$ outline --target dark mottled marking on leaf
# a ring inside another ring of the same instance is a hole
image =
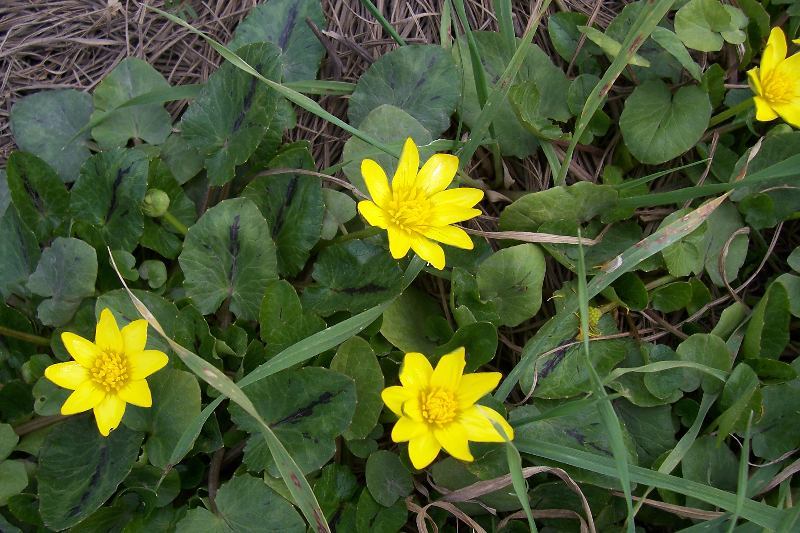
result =
[[[20,179],[21,179],[26,192],[31,198],[37,209],[40,213],[44,214],[46,210],[43,201],[41,197],[35,189],[31,184],[26,172],[23,170],[20,174]]]
[[[545,363],[538,373],[538,379],[542,379],[547,377],[563,360],[566,354],[567,349],[564,347],[567,342],[565,342],[560,345],[562,348],[555,352],[551,358]]]
[[[286,423],[290,424],[298,422],[301,419],[312,414],[315,407],[321,405],[328,403],[337,395],[330,392],[325,392],[308,405],[299,409],[293,413],[276,422],[272,426],[273,428],[281,424]]]
[[[276,215],[275,221],[272,228],[272,236],[276,237],[284,223],[285,214],[286,210],[293,200],[296,191],[298,178],[294,175],[289,182],[286,189],[284,201],[281,205]]]
[[[91,477],[86,491],[82,495],[78,504],[71,509],[68,515],[71,518],[79,515],[82,513],[83,507],[96,487],[101,474],[109,460],[109,450],[108,446],[104,444],[100,450],[100,456],[96,467]]]
[[[107,212],[105,217],[105,221],[108,222],[112,216],[117,206],[117,197],[118,189],[121,184],[123,179],[130,171],[133,165],[132,163],[125,168],[118,169],[116,177],[112,187],[112,195],[110,204]]]
[[[256,77],[251,77],[249,86],[244,98],[241,110],[234,122],[232,132],[237,132],[241,126],[252,104],[259,81]],[[263,67],[263,64],[258,64],[253,67],[260,72]]]
[[[229,276],[229,294],[232,294],[233,290],[233,281],[236,277],[238,265],[237,264],[238,256],[240,249],[239,237],[240,221],[240,215],[235,215],[233,223],[230,227],[229,240],[229,251],[232,257],[232,261]]]
[[[380,292],[388,290],[388,287],[379,285],[373,283],[369,283],[360,287],[347,287],[340,289],[330,289],[336,292],[341,292],[347,294],[363,294]]]
[[[582,446],[587,446],[607,455],[611,455],[611,452],[603,447],[591,442],[587,443],[585,436],[576,430],[570,429],[564,431],[566,434],[574,439]]]
[[[294,2],[291,6],[286,16],[286,20],[277,45],[283,50],[286,48],[289,39],[294,28],[298,10],[298,3]]]

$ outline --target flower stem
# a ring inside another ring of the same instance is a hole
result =
[[[50,346],[50,339],[48,338],[15,330],[4,326],[0,326],[0,336],[4,336],[24,341],[30,343],[42,346]]]
[[[379,234],[382,230],[379,228],[370,226],[365,229],[349,233],[345,235],[342,235],[333,240],[332,243],[340,243],[356,239],[362,239],[370,237]]]
[[[185,236],[188,232],[188,228],[173,215],[168,211],[161,217],[180,233]]]
[[[713,127],[722,122],[750,108],[753,104],[753,98],[749,98],[736,105],[712,117],[709,122],[709,128]]]

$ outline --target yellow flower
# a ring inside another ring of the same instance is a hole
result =
[[[372,200],[360,201],[357,208],[369,224],[387,230],[391,254],[396,259],[403,258],[411,248],[424,260],[441,270],[445,265],[444,251],[436,241],[464,249],[473,249],[473,243],[464,230],[451,224],[470,219],[482,213],[473,207],[483,198],[483,191],[473,188],[457,188],[446,190],[451,183],[458,168],[458,157],[447,154],[436,154],[430,157],[420,170],[418,150],[412,139],[407,138],[391,186],[384,171],[375,161],[368,159],[362,160],[361,171]]]
[[[509,439],[513,439],[513,429],[501,415],[492,409],[474,403],[495,388],[503,375],[498,372],[463,374],[465,363],[465,348],[459,348],[441,358],[434,370],[426,357],[419,353],[406,353],[400,375],[401,386],[392,386],[383,390],[382,399],[389,409],[400,417],[392,431],[391,437],[394,442],[409,442],[409,456],[415,468],[422,469],[431,463],[442,448],[452,456],[463,461],[473,461],[467,441],[484,442],[505,442],[491,420],[503,428]]]
[[[756,108],[756,118],[760,121],[771,121],[779,116],[792,126],[800,128],[800,52],[787,58],[787,45],[785,35],[779,27],[774,27],[771,32],[767,45],[763,53],[760,65],[748,71],[749,80],[752,89],[755,94],[754,101]]]
[[[92,409],[101,435],[106,436],[120,424],[127,403],[143,407],[151,407],[152,397],[145,378],[165,366],[168,361],[167,355],[161,351],[145,349],[147,334],[147,322],[143,320],[133,321],[120,330],[110,309],[103,309],[96,330],[95,343],[69,332],[62,333],[63,344],[75,361],[52,364],[45,371],[45,376],[55,384],[74,391],[67,399],[61,408],[62,415],[71,415]]]

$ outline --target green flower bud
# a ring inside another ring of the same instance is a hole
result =
[[[170,202],[169,196],[164,191],[153,188],[147,191],[142,205],[142,209],[145,215],[154,218],[163,216],[168,210]]]

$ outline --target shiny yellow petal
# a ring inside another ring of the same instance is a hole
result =
[[[86,368],[90,368],[94,363],[94,361],[99,352],[98,347],[90,341],[71,332],[64,332],[61,336],[62,341],[67,351],[73,358],[73,359]]]
[[[358,210],[370,225],[385,229],[388,227],[385,215],[382,209],[372,201],[366,200],[358,202]]]
[[[453,180],[458,169],[459,161],[457,157],[449,154],[435,154],[428,159],[419,171],[417,178],[417,185],[429,195],[443,191],[448,187]]]
[[[402,415],[415,421],[424,422],[420,402],[420,395],[415,393],[407,401],[402,404]]]
[[[417,391],[428,386],[433,372],[433,368],[428,360],[423,354],[415,352],[410,352],[405,355],[401,369],[400,368],[399,378],[403,386]]]
[[[504,438],[497,430],[491,421],[493,421],[503,428],[510,440],[513,440],[514,436],[513,428],[508,423],[498,412],[490,408],[478,405],[476,405],[471,408],[464,410],[460,415],[458,421],[466,431],[468,439],[475,442],[505,442]]]
[[[420,234],[412,235],[411,242],[411,247],[419,257],[431,264],[435,269],[442,270],[445,266],[445,258],[443,249],[440,245]]]
[[[398,416],[402,416],[403,413],[402,408],[403,404],[411,397],[412,393],[410,390],[400,386],[391,386],[384,389],[381,394],[381,397],[385,405],[394,413]]]
[[[442,427],[433,429],[436,439],[445,451],[455,458],[464,461],[473,461],[474,459],[469,449],[467,432],[464,427],[457,423],[452,423]]]
[[[435,226],[444,226],[460,222],[466,221],[481,215],[483,213],[478,209],[461,207],[457,206],[436,206],[433,211],[429,220],[430,225]]]
[[[763,98],[756,95],[753,99],[756,107],[756,119],[760,121],[769,121],[774,120],[778,116],[767,101]]]
[[[462,346],[441,357],[431,376],[430,382],[431,386],[445,389],[454,392],[458,391],[465,365],[465,350]]]
[[[142,379],[140,380],[130,381],[118,391],[118,396],[126,402],[138,406],[147,408],[152,406],[152,398],[150,390],[146,380]]]
[[[122,328],[121,333],[125,349],[125,353],[137,353],[142,351],[145,349],[147,337],[147,321],[142,319],[141,319],[130,322],[129,324]]]
[[[392,181],[392,191],[412,189],[415,185],[419,168],[419,155],[418,150],[413,140],[409,137],[405,141],[397,169]]]
[[[785,35],[780,27],[774,27],[771,31],[767,44],[762,55],[760,66],[762,79],[769,75],[773,69],[777,67],[786,57],[787,53],[787,45]]]
[[[427,432],[413,439],[409,443],[409,456],[413,465],[417,469],[422,469],[431,464],[440,451],[441,446],[432,432]]]
[[[427,425],[422,422],[413,420],[407,417],[401,417],[393,428],[391,435],[392,440],[397,443],[409,441],[420,436],[424,433],[428,431]]]
[[[100,403],[106,395],[106,392],[96,387],[92,381],[88,380],[80,385],[67,399],[61,408],[61,414],[68,415],[79,413],[91,409]]]
[[[361,164],[361,173],[373,202],[380,206],[391,199],[391,191],[387,177],[384,171],[378,163],[370,159],[364,159]]]
[[[90,379],[87,369],[82,366],[77,362],[73,361],[49,365],[45,370],[45,377],[57,385],[71,390],[75,390],[84,382]]]
[[[484,193],[482,190],[473,188],[456,188],[442,191],[435,194],[429,198],[435,207],[456,207],[471,208],[483,199]]]
[[[126,403],[120,398],[115,395],[109,394],[104,400],[94,407],[94,413],[97,425],[100,432],[103,436],[108,436],[111,431],[117,428],[124,414]]]
[[[797,103],[778,105],[773,105],[772,108],[784,121],[796,128],[800,128],[800,102],[795,102]]]
[[[498,372],[483,372],[463,375],[460,381],[457,391],[457,400],[461,409],[465,409],[471,406],[477,401],[493,390],[499,383],[502,378],[502,374]]]
[[[406,231],[392,227],[388,227],[388,236],[390,251],[393,258],[398,259],[405,257],[411,246],[411,240],[410,235]]]
[[[751,89],[755,94],[759,96],[763,95],[763,90],[759,74],[759,67],[754,67],[747,72],[749,83]]]
[[[422,233],[425,237],[442,243],[464,249],[473,249],[474,245],[470,237],[463,229],[453,226],[445,226],[433,227],[426,228]]]
[[[124,345],[122,336],[114,316],[112,312],[107,307],[101,311],[100,319],[96,327],[96,334],[95,343],[101,351],[115,352],[120,354],[124,353]]]
[[[773,73],[773,76],[778,76],[784,79],[789,92],[793,93],[794,97],[800,97],[800,93],[797,92],[800,87],[800,52],[789,57],[782,62],[780,64]]]
[[[134,381],[143,379],[164,367],[169,361],[168,356],[163,352],[156,350],[145,350],[136,354],[128,354],[129,374],[129,379]]]

